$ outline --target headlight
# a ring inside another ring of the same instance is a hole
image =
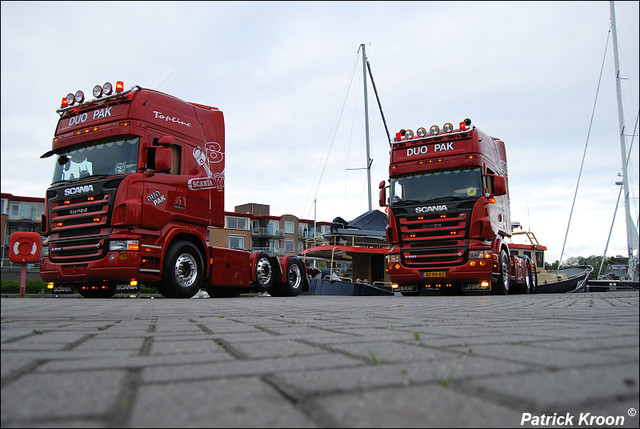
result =
[[[109,243],[109,251],[135,251],[139,250],[139,240],[111,240]]]
[[[399,263],[400,261],[400,254],[393,254],[389,255],[386,255],[387,263],[390,264],[395,263]]]
[[[47,245],[42,245],[41,250],[41,257],[48,257],[49,255],[49,246]]]
[[[487,250],[470,250],[469,253],[469,259],[490,259],[492,256],[491,252]]]

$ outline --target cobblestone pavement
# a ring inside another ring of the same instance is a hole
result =
[[[639,383],[639,295],[637,291],[614,292],[552,295],[376,297],[299,296],[291,299],[249,295],[228,299],[163,299],[1,298],[1,427],[477,427],[560,426],[589,427],[638,427]]]

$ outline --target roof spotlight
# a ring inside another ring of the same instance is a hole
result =
[[[75,102],[75,97],[73,93],[69,93],[66,97],[66,101],[68,106],[70,106],[74,104]]]
[[[425,128],[423,127],[421,127],[417,129],[417,133],[418,137],[422,137],[426,136],[427,132]]]
[[[414,133],[411,129],[407,129],[405,132],[405,137],[408,139],[412,139],[414,137]]]
[[[102,87],[102,91],[104,94],[105,95],[109,95],[112,93],[113,89],[112,84],[109,82],[105,82]]]
[[[443,130],[444,132],[449,133],[453,131],[453,125],[450,123],[446,123],[445,125],[444,123]]]
[[[93,89],[93,96],[97,98],[101,97],[103,92],[102,86],[99,85],[95,85]]]
[[[84,94],[82,90],[78,90],[75,94],[75,99],[80,105],[84,100]]]
[[[438,126],[436,125],[432,125],[430,128],[430,132],[432,135],[436,135],[438,134],[440,130]]]

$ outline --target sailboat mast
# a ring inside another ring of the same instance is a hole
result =
[[[624,199],[626,219],[626,223],[629,271],[628,274],[632,278],[634,270],[634,249],[638,250],[638,237],[635,231],[635,225],[630,213],[630,203],[629,199],[630,195],[628,181],[625,128],[622,101],[621,92],[618,45],[615,16],[615,10],[614,1],[610,1],[610,10],[612,30],[616,81],[616,88],[619,124],[621,150]]]
[[[366,62],[365,44],[360,45],[362,52],[363,78],[364,96],[364,108],[365,122],[366,144],[366,152],[367,174],[367,184],[368,206],[370,212],[372,209],[371,184],[371,168],[372,160],[370,156],[369,125],[368,110],[367,83]]]

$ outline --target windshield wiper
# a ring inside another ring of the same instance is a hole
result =
[[[105,174],[90,174],[92,175],[85,176],[80,178],[79,180],[82,180],[92,178],[101,178],[108,177],[111,175]]]
[[[71,181],[68,179],[63,179],[51,183],[50,186],[52,186],[63,183],[68,183]]]
[[[419,204],[423,202],[424,201],[418,200],[406,199],[403,199],[396,201],[392,204],[397,205],[415,204]]]

